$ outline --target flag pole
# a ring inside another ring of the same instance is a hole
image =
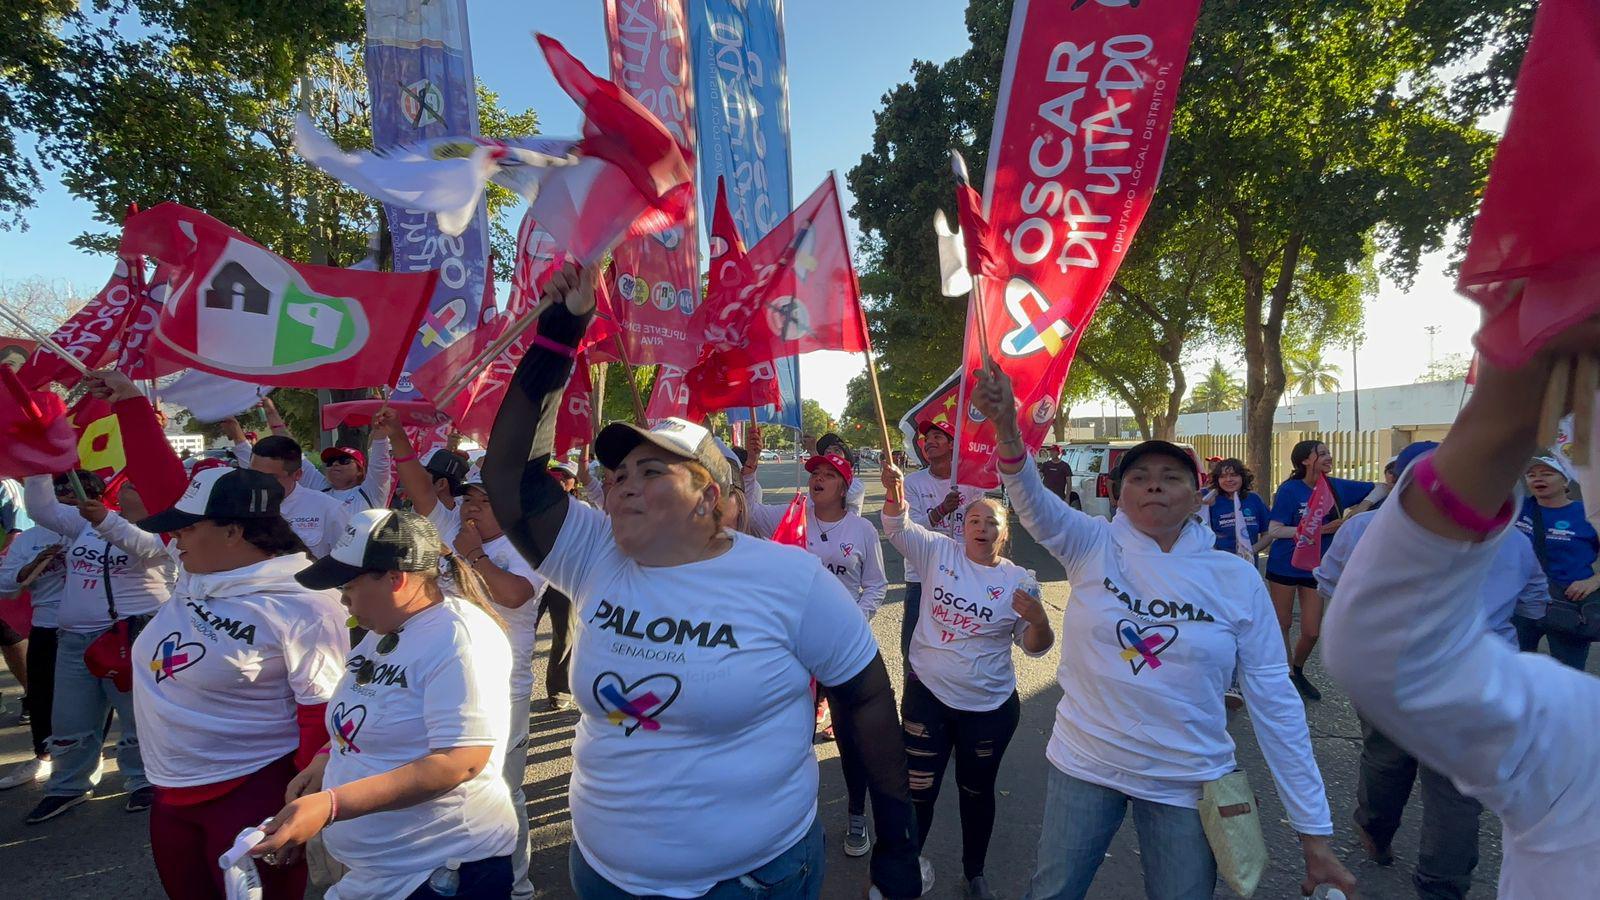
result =
[[[82,375],[86,376],[90,374],[90,370],[79,360],[66,351],[50,337],[34,328],[20,317],[0,304],[0,314],[13,325],[35,340],[42,346],[62,359]]]
[[[879,429],[885,464],[892,460],[892,451],[885,413],[873,354],[870,341],[865,344],[866,367],[873,398]]]
[[[635,417],[635,424],[641,427],[646,427],[647,420],[645,406],[635,379],[635,369],[629,357],[625,343],[620,330],[613,334],[620,361],[623,366],[627,381]]]

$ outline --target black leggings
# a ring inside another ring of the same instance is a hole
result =
[[[935,697],[920,681],[910,680],[906,685],[902,709],[911,793],[919,828],[919,847],[925,845],[946,766],[954,752],[962,832],[964,877],[969,880],[984,874],[985,858],[992,833],[996,809],[995,788],[1000,762],[1020,720],[1020,701],[1015,690],[1003,704],[993,710],[976,712],[951,709]]]
[[[848,814],[852,816],[865,815],[868,777],[864,762],[860,759],[859,754],[841,742],[837,745],[843,777],[847,792]],[[817,696],[818,704],[829,699],[827,689],[819,684],[817,688]],[[839,725],[835,722],[835,730]]]
[[[27,704],[30,714],[30,725],[34,752],[37,757],[46,756],[52,725],[51,712],[53,703],[55,666],[58,634],[57,629],[34,626],[30,629],[26,658],[29,677]]]

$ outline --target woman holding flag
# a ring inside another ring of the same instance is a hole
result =
[[[869,622],[885,598],[887,585],[878,533],[871,523],[848,507],[854,467],[842,453],[842,444],[835,444],[826,455],[812,456],[805,465],[809,478],[809,503],[806,509],[806,550],[818,559],[844,586]],[[860,760],[841,746],[840,761],[847,790],[848,822],[843,846],[847,856],[862,857],[871,849],[866,816],[866,773]],[[773,535],[790,505],[757,504],[749,508],[754,529],[759,534]],[[827,702],[826,690],[819,690],[819,703]]]
[[[1269,514],[1265,503],[1252,490],[1255,476],[1241,460],[1230,458],[1215,462],[1210,473],[1212,488],[1203,500],[1208,507],[1208,519],[1216,538],[1215,549],[1236,554],[1254,563],[1259,553],[1272,542],[1265,532]]]
[[[1297,442],[1290,454],[1295,473],[1278,487],[1269,517],[1268,537],[1272,539],[1267,566],[1268,588],[1292,666],[1291,680],[1304,699],[1320,701],[1321,693],[1304,675],[1303,668],[1319,638],[1323,606],[1311,568],[1295,565],[1296,536],[1324,478],[1331,503],[1325,504],[1320,533],[1318,557],[1330,547],[1333,535],[1348,516],[1368,510],[1382,500],[1387,491],[1386,486],[1331,477],[1333,457],[1325,444],[1314,439]],[[1297,598],[1300,606],[1300,631],[1298,641],[1290,646],[1289,635]]]
[[[1038,861],[1029,895],[1034,900],[1086,897],[1107,848],[1131,805],[1137,831],[1147,894],[1154,899],[1211,897],[1218,865],[1197,811],[1209,786],[1233,777],[1237,766],[1222,697],[1235,671],[1252,715],[1252,724],[1305,857],[1304,893],[1325,882],[1351,892],[1356,883],[1331,848],[1332,817],[1312,749],[1304,710],[1291,685],[1272,606],[1253,568],[1233,555],[1215,552],[1212,531],[1197,519],[1199,470],[1189,452],[1165,441],[1147,441],[1127,451],[1116,470],[1118,515],[1108,522],[1073,509],[1044,486],[1020,436],[1010,379],[992,362],[978,373],[972,404],[996,425],[998,469],[1021,522],[1065,568],[1073,591],[1063,616],[1059,679],[1063,690],[1047,752],[1050,765]]]
[[[651,430],[614,422],[595,441],[595,454],[612,474],[603,514],[571,499],[546,473],[561,395],[594,305],[594,270],[579,273],[570,263],[555,274],[546,290],[558,300],[539,317],[537,342],[525,353],[496,420],[482,468],[497,517],[521,553],[572,600],[579,625],[572,673],[580,710],[569,802],[575,835],[569,863],[573,888],[582,900],[652,895],[814,898],[820,893],[824,860],[817,811],[817,766],[812,748],[812,677],[831,690],[836,715],[851,718],[840,738],[862,753],[874,802],[877,838],[871,879],[888,898],[923,894],[899,723],[889,680],[867,623],[844,587],[809,554],[732,531],[720,520],[719,503],[735,475],[705,429],[680,419],[667,419]],[[652,803],[638,803],[640,784],[652,785]]]

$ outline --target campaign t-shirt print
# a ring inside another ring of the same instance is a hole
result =
[[[1120,619],[1116,626],[1118,643],[1122,648],[1120,657],[1130,665],[1133,674],[1138,675],[1144,668],[1159,669],[1162,665],[1160,655],[1177,640],[1179,632],[1177,626],[1164,624],[1141,625],[1127,619]]]
[[[367,717],[367,709],[365,705],[359,704],[346,705],[343,701],[335,705],[331,715],[333,727],[332,736],[340,754],[361,753],[357,739]]]
[[[196,664],[205,656],[206,649],[203,644],[196,642],[185,642],[181,633],[175,630],[160,640],[149,664],[157,685]]]
[[[615,672],[608,671],[600,674],[593,685],[593,695],[611,723],[623,727],[625,735],[630,735],[641,728],[652,733],[662,729],[657,717],[676,700],[682,689],[682,681],[671,673],[656,673],[625,684],[623,676]]]

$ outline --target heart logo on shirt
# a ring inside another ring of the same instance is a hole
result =
[[[659,731],[661,726],[656,718],[673,703],[681,691],[682,685],[677,676],[665,673],[651,675],[627,684],[619,673],[607,671],[600,674],[593,684],[593,695],[611,723],[624,727],[626,736],[641,728],[651,732]]]
[[[150,662],[150,668],[158,684],[195,664],[205,656],[205,645],[195,642],[183,642],[181,632],[174,631],[161,639]]]
[[[1004,592],[1003,586],[991,586],[986,587],[991,602],[997,602],[1001,597]]]
[[[1121,658],[1129,663],[1134,674],[1138,674],[1143,668],[1159,669],[1162,664],[1159,657],[1177,639],[1179,631],[1176,626],[1168,624],[1139,625],[1132,621],[1123,618],[1116,625],[1118,641],[1122,648]]]
[[[336,704],[331,715],[332,727],[332,736],[341,754],[362,752],[355,740],[367,716],[367,708],[360,704],[347,707],[344,702]]]
[[[843,556],[848,557],[852,554],[854,547],[852,543],[844,543],[840,545],[840,549]]]

